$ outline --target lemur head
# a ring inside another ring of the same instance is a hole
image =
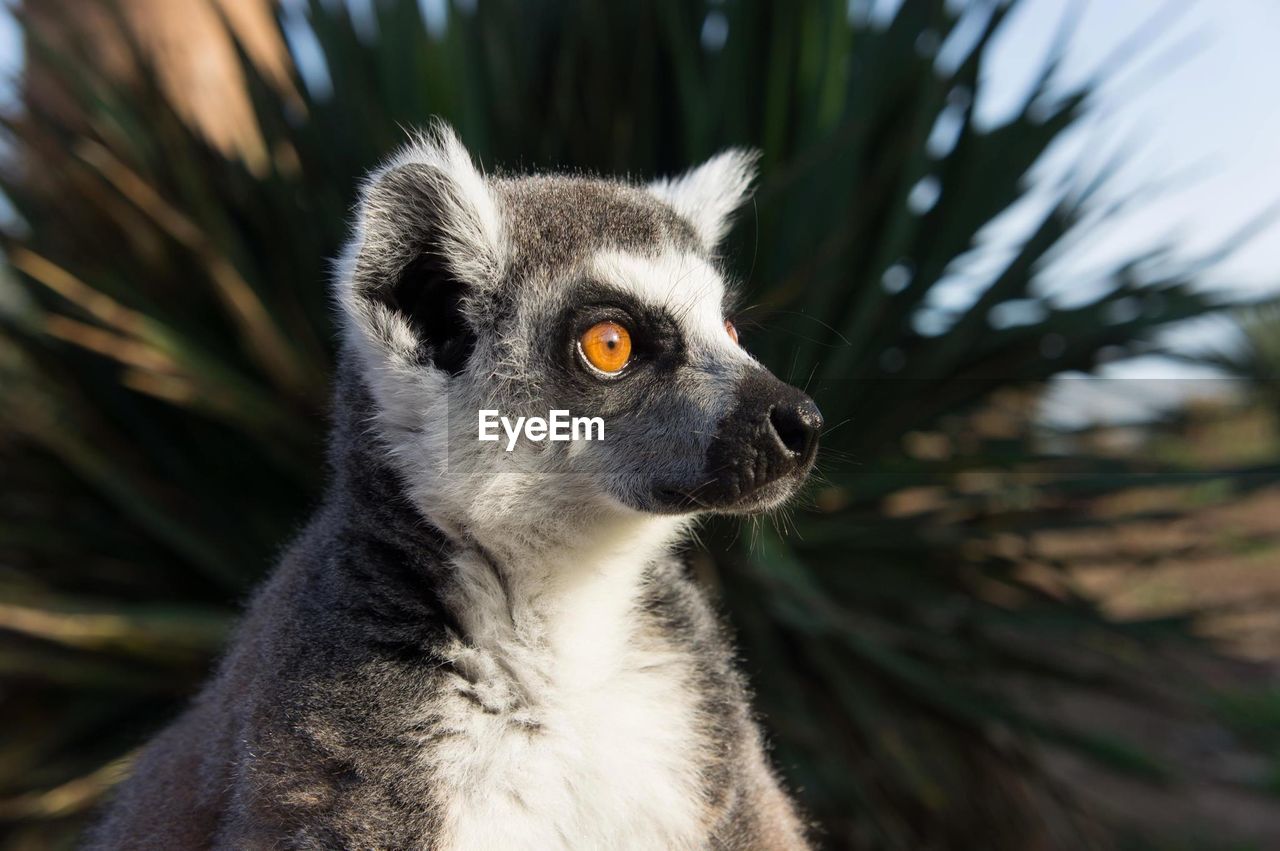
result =
[[[439,125],[391,158],[363,187],[354,236],[339,267],[339,299],[345,320],[346,356],[354,359],[375,404],[375,427],[424,513],[444,529],[525,545],[578,533],[605,518],[686,517],[708,512],[751,513],[777,507],[797,490],[813,464],[822,419],[812,399],[774,377],[741,347],[729,316],[726,283],[714,256],[732,213],[746,199],[755,169],[752,155],[729,150],[678,178],[643,187],[579,176],[485,177],[449,128]],[[563,442],[521,440],[514,450],[478,439],[478,411],[496,410],[512,421],[559,410],[604,420],[604,440]]]

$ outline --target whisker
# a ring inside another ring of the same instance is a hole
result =
[[[815,322],[825,329],[836,335],[846,347],[854,345],[842,334],[835,328],[821,319],[801,311],[789,310],[780,310],[776,311],[779,315],[787,315],[798,316]],[[832,347],[836,347],[832,344],[826,344]],[[816,343],[821,341],[813,340]]]
[[[853,417],[848,417],[838,423],[823,430],[820,435],[821,438],[825,438],[839,428],[847,424],[853,420]]]

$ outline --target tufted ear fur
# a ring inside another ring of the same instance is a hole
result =
[[[704,248],[709,252],[713,251],[729,230],[733,213],[743,204],[749,195],[756,176],[758,153],[739,149],[729,149],[678,177],[656,181],[649,185],[648,190],[669,205],[692,224]]]
[[[355,237],[345,259],[339,300],[354,328],[397,362],[429,364],[452,374],[461,370],[474,343],[474,331],[465,320],[464,304],[470,294],[499,280],[504,262],[501,220],[491,191],[452,129],[439,123],[412,141],[369,179],[362,190]]]

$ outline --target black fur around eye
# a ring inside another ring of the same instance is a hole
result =
[[[626,328],[630,337],[631,359],[622,375],[633,373],[644,367],[660,369],[673,368],[683,360],[684,345],[677,321],[666,310],[645,304],[629,293],[601,283],[588,281],[580,285],[572,292],[569,301],[572,306],[565,311],[561,337],[575,358],[581,336],[594,326],[604,322],[612,322]]]

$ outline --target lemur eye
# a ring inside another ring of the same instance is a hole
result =
[[[621,371],[629,361],[631,353],[631,336],[625,327],[613,321],[605,321],[595,324],[579,337],[579,351],[588,364],[601,372],[608,374],[615,374]]]
[[[736,344],[740,344],[738,331],[732,320],[725,320],[724,325],[726,331],[731,340]]]

